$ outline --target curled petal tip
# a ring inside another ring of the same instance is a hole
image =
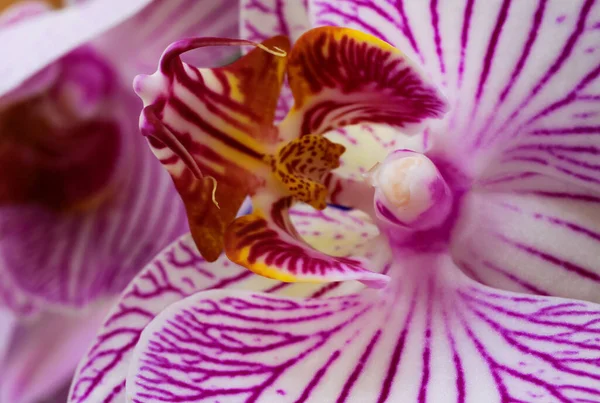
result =
[[[157,100],[162,92],[167,88],[167,83],[165,83],[165,77],[161,73],[157,72],[151,75],[140,74],[136,76],[133,81],[133,89],[137,95],[141,98],[145,106],[151,104]]]

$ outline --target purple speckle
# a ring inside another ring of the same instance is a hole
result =
[[[556,23],[560,24],[565,21],[566,17],[566,15],[562,15],[556,18]]]

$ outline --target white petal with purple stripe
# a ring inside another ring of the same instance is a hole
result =
[[[199,291],[214,289],[251,290],[290,296],[305,296],[318,297],[347,294],[365,288],[359,282],[349,282],[314,285],[295,283],[282,283],[255,275],[246,269],[230,263],[224,255],[215,263],[207,263],[199,254],[190,236],[186,234],[167,248],[134,279],[104,323],[91,348],[80,363],[72,385],[69,402],[78,403],[101,401],[108,403],[122,403],[125,396],[125,379],[132,353],[142,331],[155,316],[171,304]],[[389,269],[389,258],[384,247],[379,246],[379,252],[373,252],[370,242],[377,242],[376,232],[354,213],[333,209],[315,212],[308,209],[292,211],[292,217],[298,230],[309,241],[319,239],[321,248],[332,254],[363,253],[375,263],[378,270],[385,271]],[[346,238],[345,233],[354,235]]]
[[[185,401],[190,402],[424,402],[497,403],[504,402],[552,403],[557,402],[600,402],[600,348],[597,337],[600,308],[594,304],[539,297],[526,297],[492,290],[467,280],[446,257],[430,255],[404,259],[403,267],[393,267],[402,278],[392,289],[325,299],[291,299],[255,293],[220,290],[198,293],[170,306],[146,327],[135,350],[127,381],[129,402]]]
[[[350,26],[378,36],[402,50],[415,60],[420,62],[449,99],[452,109],[444,124],[435,127],[433,152],[448,154],[464,171],[481,178],[505,172],[539,172],[590,187],[598,187],[598,155],[600,120],[597,95],[600,88],[600,30],[597,25],[600,18],[600,4],[592,0],[569,1],[545,0],[523,2],[507,0],[483,1],[479,0],[457,1],[451,0],[368,2],[357,0],[347,0],[333,4],[319,0],[312,0],[310,9],[314,24]]]

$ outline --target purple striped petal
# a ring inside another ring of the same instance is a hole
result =
[[[109,315],[90,349],[80,364],[72,385],[69,402],[78,403],[93,401],[102,401],[108,403],[123,402],[125,398],[125,379],[132,353],[140,334],[150,321],[167,306],[199,291],[213,289],[245,289],[278,294],[319,297],[345,294],[365,288],[357,282],[350,282],[320,285],[312,285],[297,283],[282,283],[255,275],[246,269],[231,263],[223,256],[214,263],[207,263],[199,254],[188,234],[181,238],[166,249],[133,280]],[[333,209],[315,211],[307,209],[292,211],[292,218],[298,230],[308,241],[319,240],[319,245],[325,253],[364,255],[372,260],[376,269],[384,272],[389,269],[389,256],[382,247],[375,251],[370,242],[380,242],[373,227],[367,227],[359,214]]]
[[[148,149],[143,138],[138,133],[135,120],[123,120],[121,149],[108,194],[99,205],[84,211],[61,212],[32,205],[4,205],[0,207],[0,268],[0,300],[11,308],[24,313],[51,306],[66,307],[81,307],[100,297],[118,294],[141,268],[163,247],[187,230],[185,211],[169,177]],[[132,102],[124,102],[121,111],[134,117],[139,110],[132,93],[121,97]]]
[[[70,51],[82,45],[132,16],[147,4],[151,0],[135,0],[124,2],[117,0],[100,1],[96,0],[89,0],[73,6],[33,16],[17,23],[8,25],[0,30],[0,54],[11,55],[9,63],[1,63],[0,68],[0,94],[2,95],[14,89],[27,79]]]
[[[302,33],[310,28],[308,17],[307,1],[295,1],[267,0],[242,0],[240,10],[240,34],[243,39],[250,40],[259,43],[267,39],[277,35],[283,35],[288,36],[294,43]],[[283,86],[275,116],[276,121],[282,120],[290,110],[293,104],[293,97],[287,84]]]
[[[600,302],[600,264],[597,253],[600,248],[600,213],[598,201],[578,197],[575,193],[569,195],[562,186],[562,193],[474,193],[464,201],[464,214],[459,221],[452,244],[454,257],[470,276],[487,285],[515,291],[582,299]]]
[[[404,259],[402,267],[395,266],[398,284],[384,292],[368,292],[328,299],[302,299],[279,297],[261,293],[220,290],[198,293],[170,306],[146,327],[135,349],[127,380],[127,388],[131,401],[148,402],[182,401],[191,402],[219,401],[252,402],[408,402],[436,403],[443,402],[531,402],[600,402],[600,344],[598,340],[599,306],[570,300],[536,297],[494,291],[465,279],[447,257],[430,255]]]
[[[316,25],[348,26],[368,32],[389,42],[420,63],[449,99],[452,109],[443,125],[432,127],[432,153],[444,155],[461,169],[473,176],[487,178],[505,174],[540,173],[592,188],[599,189],[600,115],[598,111],[600,75],[599,21],[600,5],[593,0],[564,1],[556,0],[519,1],[501,0],[496,1],[472,0],[458,2],[450,0],[369,2],[360,0],[349,0],[333,3],[323,0],[312,0],[310,10]]]
[[[238,37],[239,5],[236,0],[152,0],[147,6],[132,18],[98,38],[93,43],[106,54],[109,59],[118,66],[125,85],[129,86],[136,74],[151,73],[156,69],[156,62],[170,43],[188,37],[221,37],[234,38]],[[183,60],[193,65],[204,66],[217,66],[234,56],[235,49],[224,47],[215,47],[195,52]]]
[[[3,364],[0,368],[0,401],[4,402],[25,403],[39,402],[50,396],[67,382],[72,375],[77,363],[82,357],[108,310],[110,301],[91,306],[84,312],[80,312],[76,315],[66,315],[51,313],[45,313],[31,321],[20,324],[14,333],[10,349]]]

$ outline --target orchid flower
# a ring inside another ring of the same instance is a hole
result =
[[[0,401],[14,403],[30,402],[45,398],[68,381],[114,299],[140,269],[161,249],[188,230],[184,209],[171,182],[138,134],[138,114],[140,102],[130,89],[134,73],[150,70],[164,47],[176,38],[189,35],[235,35],[238,18],[237,5],[233,2],[177,0],[96,1],[88,0],[53,11],[44,3],[22,1],[0,15],[0,50],[5,57],[0,65],[0,259],[0,326]],[[232,56],[222,49],[206,53],[197,62],[217,64]]]
[[[529,402],[600,402],[600,306],[598,248],[600,236],[598,156],[600,4],[594,1],[442,1],[311,1],[305,9],[300,2],[249,0],[243,6],[242,41],[211,38],[178,41],[166,49],[155,74],[136,78],[134,87],[145,103],[140,126],[155,154],[171,175],[186,205],[191,232],[164,250],[128,285],[78,369],[70,393],[70,402]],[[245,44],[257,47],[231,65],[218,69],[199,68],[181,61],[180,54],[197,46]],[[234,218],[240,199],[251,195],[254,212]]]

